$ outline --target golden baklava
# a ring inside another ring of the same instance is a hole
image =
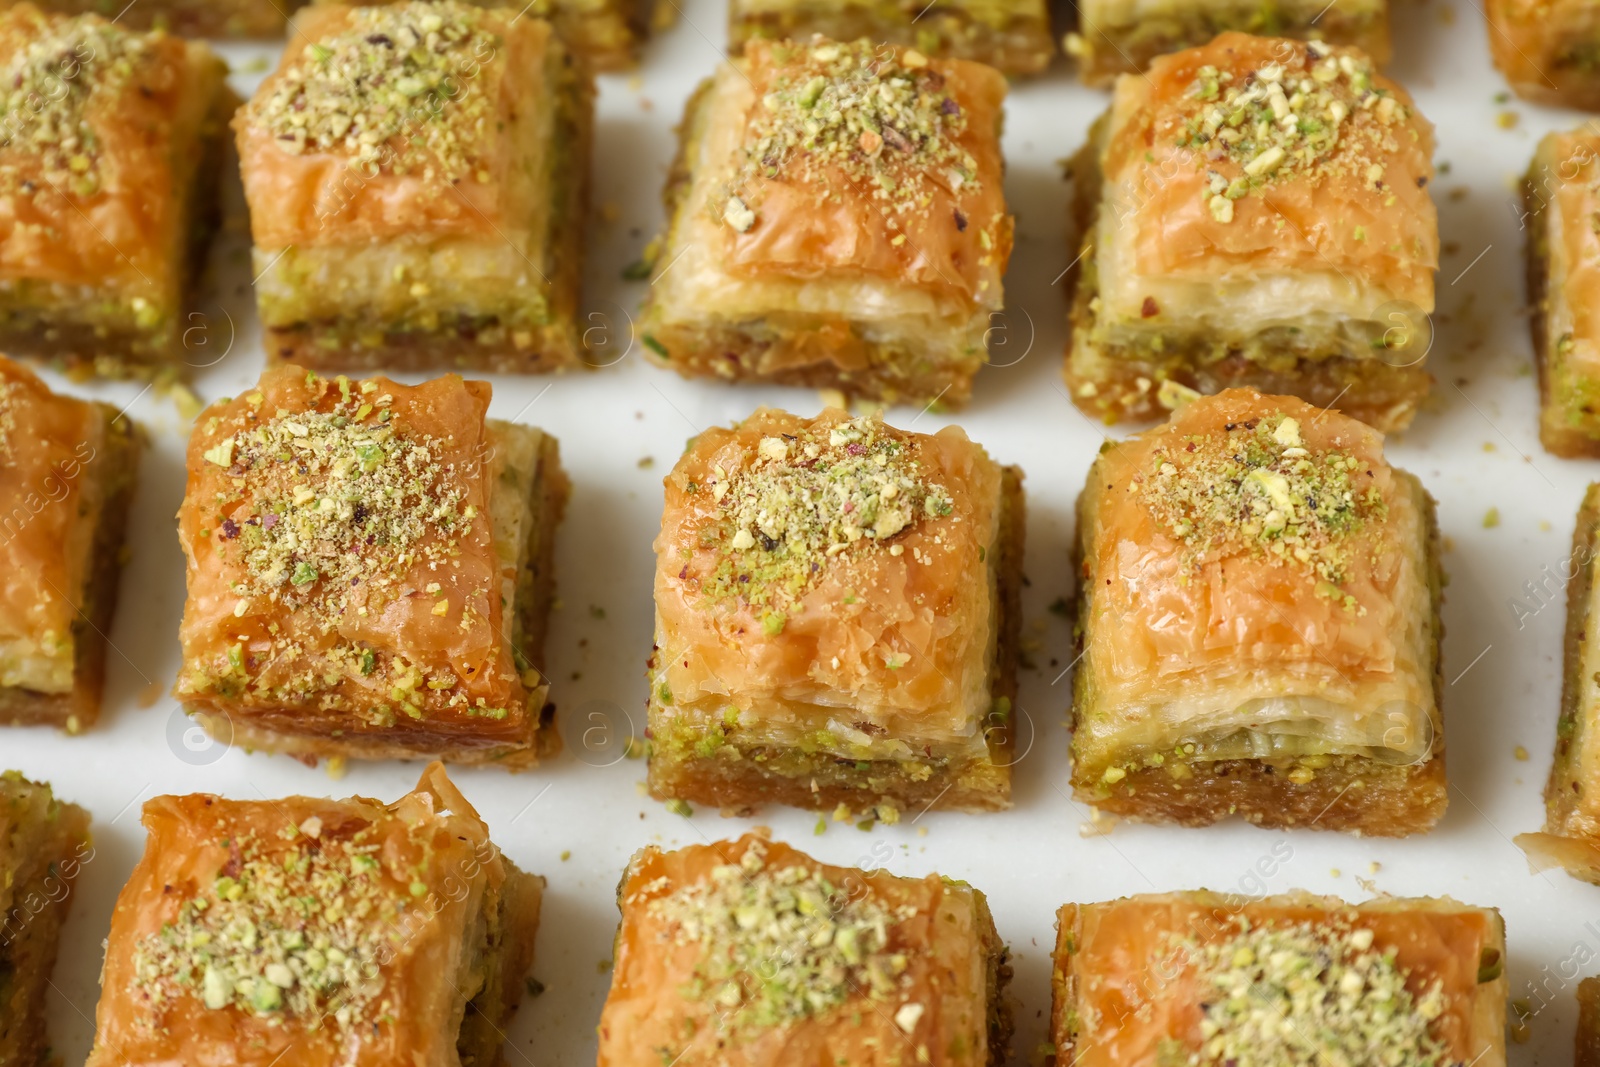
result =
[[[1571,458],[1600,455],[1600,320],[1592,309],[1600,299],[1600,240],[1593,223],[1600,209],[1600,127],[1585,126],[1567,133],[1551,133],[1541,140],[1524,183],[1524,216],[1530,320],[1540,392],[1540,435],[1543,446],[1555,455]]]
[[[1600,110],[1600,10],[1587,0],[1485,0],[1490,50],[1495,65],[1518,95],[1530,101],[1551,106]]]
[[[1600,1067],[1600,977],[1588,977],[1579,983],[1576,993],[1579,1011],[1575,1042],[1574,1067]]]
[[[831,408],[811,420],[764,408],[731,429],[714,428],[698,435],[666,479],[662,529],[657,541],[655,647],[650,661],[649,780],[653,795],[745,811],[770,801],[820,810],[847,809],[892,820],[910,807],[989,811],[1009,807],[1024,519],[1020,470],[1000,465],[956,427],[921,435]]]
[[[1447,805],[1439,657],[1442,578],[1433,501],[1415,478],[1385,462],[1381,435],[1356,419],[1293,399],[1239,389],[1191,401],[1161,427],[1102,447],[1078,503],[1079,643],[1073,706],[1073,786],[1079,798],[1111,813],[1144,821],[1200,825],[1237,815],[1263,826],[1318,828],[1392,837],[1428,830]]]
[[[508,7],[523,17],[534,17],[551,23],[567,46],[595,71],[618,71],[636,66],[643,46],[657,20],[658,0],[503,0],[466,0],[479,6]],[[351,0],[355,4],[393,3],[402,0]],[[323,4],[331,0],[315,0]]]
[[[1077,60],[1082,81],[1094,85],[1108,85],[1117,75],[1145,71],[1156,57],[1205,44],[1221,33],[1230,31],[1359,47],[1378,64],[1388,63],[1391,51],[1388,0],[1271,0],[1266,4],[1250,0],[1084,0],[1077,5],[1079,25],[1066,39],[1067,53]]]
[[[157,797],[144,805],[145,852],[117,900],[105,953],[91,1067],[165,1067],[176,1064],[246,1067],[490,1067],[499,1062],[505,1027],[520,1001],[533,954],[545,880],[521,871],[496,848],[482,819],[435,763],[425,771],[416,789],[393,804],[358,797],[342,800],[303,797],[240,801],[204,794]]]
[[[667,852],[650,845],[634,855],[617,893],[622,919],[616,938],[612,985],[599,1024],[598,1067],[787,1067],[797,1065],[996,1067],[1005,1061],[1012,1020],[1003,994],[1011,971],[983,894],[969,885],[932,875],[920,879],[825,865],[761,834]]]
[[[289,14],[307,0],[37,0],[45,10],[70,14],[97,14],[135,30],[161,29],[186,37],[217,38],[270,38],[284,36]],[[0,0],[0,6],[13,6],[15,0]]]
[[[1507,995],[1505,925],[1496,911],[1441,899],[1382,898],[1358,905],[1301,892],[1267,897],[1243,897],[1201,891],[1153,894],[1060,909],[1053,975],[1052,1044],[1057,1067],[1189,1064],[1234,1067],[1283,1067],[1288,1064],[1409,1065],[1471,1064],[1504,1067]]]
[[[1375,72],[1371,60],[1357,49],[1225,33],[1208,45],[1157,59],[1147,74],[1119,78],[1111,107],[1071,166],[1081,241],[1071,305],[1066,377],[1075,404],[1104,422],[1160,417],[1171,388],[1213,393],[1237,384],[1332,405],[1385,431],[1406,427],[1432,383],[1426,363],[1439,247],[1436,213],[1427,188],[1433,177],[1433,133],[1404,91]]]
[[[545,630],[553,592],[553,540],[569,491],[554,437],[533,428],[486,418],[491,386],[452,375],[411,386],[386,379],[328,378],[289,365],[268,371],[255,389],[203,411],[189,443],[187,492],[179,515],[179,539],[188,559],[188,597],[181,629],[183,663],[174,694],[214,735],[303,757],[429,758],[521,768],[558,747],[541,664]]]
[[[123,560],[126,520],[136,481],[141,441],[134,424],[111,406],[54,393],[24,366],[0,356],[0,535],[0,724],[49,724],[75,734],[95,723],[100,712],[108,644]]]
[[[56,799],[48,785],[29,781],[14,771],[0,772],[0,1066],[30,1067],[47,1062],[49,1045],[45,1024],[45,1003],[62,927],[70,908],[75,880],[94,857],[87,811]]]
[[[1516,842],[1528,855],[1534,869],[1561,866],[1575,877],[1600,885],[1600,638],[1595,631],[1600,619],[1600,582],[1595,582],[1596,554],[1600,549],[1600,484],[1591,484],[1578,511],[1570,555],[1559,571],[1567,577],[1567,614],[1565,626],[1562,694],[1553,761],[1545,792],[1546,819],[1542,832],[1517,835]]]
[[[281,64],[234,119],[254,242],[257,300],[269,357],[323,369],[457,369],[532,372],[582,365],[576,308],[581,280],[594,91],[592,79],[546,23],[510,8],[482,7],[453,0],[386,5],[315,4],[299,12]]]
[[[1012,246],[1012,222],[1004,202],[999,134],[1006,79],[995,69],[960,59],[930,59],[914,49],[813,39],[808,43],[753,41],[691,96],[680,132],[680,148],[664,193],[669,227],[651,252],[654,274],[639,330],[648,358],[683,375],[830,387],[884,400],[956,406],[968,399],[973,377],[986,360],[987,334],[1003,305],[1002,278]]]
[[[225,85],[226,65],[206,45],[157,32],[139,32],[94,16],[49,15],[26,3],[0,10],[0,106],[7,117],[0,131],[0,196],[8,207],[0,218],[0,350],[60,361],[108,375],[141,375],[178,364],[193,285],[214,226],[226,120],[236,100]]]
[[[928,56],[958,58],[983,63],[1015,76],[1042,72],[1057,53],[1046,0],[948,0],[942,4],[922,0],[733,0],[729,6],[729,50],[736,53],[751,39],[805,40],[817,35],[839,41],[867,39],[911,47]]]

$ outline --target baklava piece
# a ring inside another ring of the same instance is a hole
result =
[[[1504,1067],[1507,981],[1504,926],[1498,912],[1441,898],[1384,898],[1353,906],[1334,898],[1301,893],[1248,898],[1201,891],[1145,895],[1060,909],[1053,976],[1052,1042],[1057,1067],[1178,1064],[1278,1067],[1289,1064],[1395,1065],[1458,1064]]]
[[[1596,582],[1597,553],[1600,549],[1600,484],[1592,484],[1587,491],[1577,516],[1572,553],[1560,571],[1568,578],[1562,693],[1552,768],[1545,789],[1546,820],[1542,832],[1518,835],[1515,841],[1526,852],[1535,870],[1559,866],[1583,880],[1600,885],[1600,635],[1595,632],[1600,620],[1600,582]]]
[[[46,10],[68,14],[97,14],[134,30],[162,29],[185,37],[218,38],[280,38],[284,35],[289,14],[307,0],[41,0],[39,5]],[[12,0],[4,0],[3,6],[13,6]]]
[[[1447,807],[1439,655],[1442,578],[1433,501],[1415,478],[1384,461],[1381,435],[1359,421],[1288,398],[1232,390],[1182,406],[1166,425],[1102,448],[1078,503],[1079,659],[1075,675],[1072,782],[1078,798],[1108,812],[1142,821],[1202,825],[1236,815],[1256,824],[1399,836],[1431,829]]]
[[[1593,309],[1600,300],[1600,240],[1593,223],[1600,209],[1600,127],[1587,126],[1568,133],[1551,133],[1540,142],[1524,185],[1530,320],[1540,392],[1540,435],[1543,446],[1555,455],[1571,458],[1600,456],[1600,317]]]
[[[499,1062],[504,1028],[516,1009],[532,959],[545,879],[521,871],[491,842],[486,824],[435,763],[411,793],[390,805],[366,798],[235,801],[207,794],[156,797],[144,806],[147,849],[116,902],[106,949],[90,1067],[165,1067],[170,1064],[323,1067],[488,1067]]]
[[[234,119],[254,240],[257,299],[269,357],[323,369],[475,369],[502,372],[536,372],[582,365],[577,321],[594,94],[592,79],[545,22],[508,8],[414,1],[376,6],[313,5],[300,11],[282,63]]]
[[[983,63],[1013,75],[1037,74],[1048,66],[1056,52],[1046,0],[954,0],[933,5],[924,0],[893,0],[887,3],[870,0],[732,0],[729,13],[729,50],[737,53],[750,39],[805,40],[817,35],[841,41],[867,39],[911,47],[928,56],[956,58]]]
[[[0,103],[11,118],[0,135],[0,349],[86,367],[110,376],[146,375],[179,363],[191,291],[217,219],[217,193],[227,116],[236,101],[225,84],[226,65],[205,44],[158,33],[137,32],[92,15],[72,17],[44,14],[28,3],[0,12]]]
[[[1588,0],[1485,0],[1491,54],[1495,65],[1518,96],[1538,104],[1600,111],[1600,10]]]
[[[466,0],[479,6],[510,7],[513,12],[550,22],[566,45],[594,71],[627,70],[637,65],[642,48],[656,22],[658,5],[668,0],[509,0]],[[356,4],[392,3],[397,0],[352,0]]]
[[[968,399],[973,376],[986,360],[986,335],[1003,305],[1002,280],[1012,245],[1012,222],[1004,203],[999,135],[1005,78],[991,67],[861,41],[848,45],[819,39],[806,44],[753,41],[691,97],[680,132],[681,146],[664,194],[669,228],[650,253],[656,270],[641,323],[641,338],[651,360],[684,375],[837,388],[858,396],[954,407]]]
[[[700,433],[665,481],[663,524],[657,543],[655,648],[651,660],[649,781],[653,795],[746,811],[768,801],[821,810],[844,807],[892,821],[907,809],[999,810],[1010,806],[1013,704],[1015,698],[1024,512],[1020,470],[1000,465],[956,427],[919,435],[830,408],[812,420],[762,408],[740,425]]]
[[[70,908],[74,881],[94,855],[87,811],[55,799],[48,785],[28,781],[15,771],[0,772],[0,1064],[27,1067],[46,1063],[49,1044],[45,1027],[45,1002],[62,927]]]
[[[1600,977],[1588,977],[1579,983],[1576,993],[1579,1011],[1576,1033],[1574,1067],[1600,1067]]]
[[[126,520],[136,481],[141,439],[133,424],[110,405],[55,394],[27,368],[0,355],[0,526],[0,725],[53,725],[76,734],[99,718],[108,644],[123,561]]]
[[[1072,397],[1082,410],[1107,422],[1161,417],[1172,387],[1211,393],[1239,384],[1333,406],[1388,432],[1408,425],[1432,380],[1425,368],[1439,246],[1436,213],[1427,189],[1434,172],[1432,127],[1416,112],[1407,93],[1374,72],[1371,61],[1355,49],[1226,33],[1208,45],[1155,60],[1148,74],[1119,78],[1112,106],[1072,165],[1081,246],[1072,301],[1066,375]]]
[[[1379,65],[1389,62],[1391,47],[1387,0],[1270,0],[1265,4],[1252,0],[1172,0],[1156,5],[1130,0],[1083,0],[1078,5],[1079,29],[1066,37],[1066,52],[1077,60],[1082,81],[1092,85],[1108,85],[1118,74],[1144,72],[1157,57],[1208,43],[1220,33],[1231,31],[1359,47]]]
[[[921,1064],[936,1067],[995,1067],[1004,1062],[1013,1024],[1003,993],[1012,972],[982,892],[933,874],[920,879],[825,865],[762,834],[667,852],[650,845],[635,855],[617,892],[622,919],[616,940],[612,983],[599,1026],[598,1067],[721,1067],[785,1067],[802,1063],[865,1067]]]
[[[303,757],[430,758],[522,769],[559,747],[541,668],[545,629],[553,593],[552,546],[568,493],[555,439],[533,428],[486,418],[491,386],[451,375],[412,387],[386,379],[326,379],[292,366],[267,371],[257,389],[202,412],[189,445],[187,493],[179,515],[179,536],[188,560],[188,597],[181,630],[184,662],[174,694],[217,737]]]

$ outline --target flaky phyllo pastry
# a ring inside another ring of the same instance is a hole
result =
[[[161,29],[189,38],[266,38],[283,36],[290,13],[307,0],[141,0],[131,3],[126,0],[40,0],[39,6],[49,11],[71,14],[99,14],[129,28],[138,30]],[[0,7],[12,7],[14,0],[0,0]]]
[[[1489,43],[1494,63],[1514,91],[1524,99],[1551,106],[1600,110],[1600,10],[1587,0],[1486,0],[1484,11],[1487,17]]]
[[[290,365],[267,372],[257,388],[202,412],[189,445],[187,493],[179,516],[179,538],[188,558],[188,596],[181,633],[185,661],[174,693],[214,735],[305,757],[420,758],[524,767],[557,745],[540,664],[552,589],[552,548],[568,489],[553,437],[529,427],[486,418],[491,387],[452,375],[411,387],[388,379],[323,378]]]
[[[617,892],[621,914],[612,984],[599,1027],[598,1067],[790,1067],[801,1064],[847,1064],[851,1067],[995,1067],[1005,1061],[1011,1029],[1011,1015],[1003,995],[1012,970],[981,891],[934,874],[921,879],[829,866],[761,835],[747,837],[667,852],[650,845],[635,855]]]
[[[253,231],[257,297],[269,356],[320,368],[472,368],[521,373],[581,364],[577,319],[593,106],[593,81],[546,23],[510,8],[421,1],[374,6],[313,5],[299,12],[284,60],[234,120]]]
[[[1314,827],[1393,837],[1430,829],[1447,803],[1439,697],[1440,572],[1433,502],[1414,477],[1387,465],[1378,432],[1338,412],[1237,388],[1181,407],[1168,424],[1101,449],[1078,505],[1080,659],[1075,676],[1072,782],[1078,797],[1107,811],[1144,820],[1199,825],[1237,814],[1259,825]]]
[[[520,18],[530,17],[550,22],[569,49],[584,60],[592,70],[611,71],[627,69],[637,65],[639,54],[652,29],[658,24],[669,21],[670,10],[655,0],[465,0],[478,6],[508,7]],[[357,5],[402,2],[409,0],[352,0]],[[334,0],[314,0],[319,3],[338,2]]]
[[[767,801],[831,810],[840,805],[893,820],[910,805],[989,810],[1008,807],[1023,520],[1021,473],[998,464],[955,427],[920,435],[830,408],[812,420],[762,408],[740,425],[701,433],[665,481],[663,524],[656,545],[656,645],[650,664],[650,782],[653,794],[745,810]]]
[[[1425,369],[1439,247],[1436,213],[1426,187],[1433,176],[1433,130],[1400,87],[1375,73],[1371,60],[1355,49],[1226,33],[1205,46],[1158,59],[1147,74],[1120,77],[1111,106],[1072,165],[1080,242],[1066,370],[1071,396],[1082,409],[1107,421],[1160,416],[1178,394],[1244,385],[1332,405],[1385,431],[1407,426],[1432,381]]]
[[[168,1067],[173,1064],[248,1067],[493,1067],[532,962],[544,880],[519,870],[495,846],[482,819],[435,763],[426,770],[415,791],[388,805],[367,798],[234,801],[207,794],[157,797],[145,804],[146,851],[117,900],[106,950],[90,1067]]]
[[[1059,913],[1053,984],[1052,1040],[1057,1067],[1281,1067],[1316,1064],[1355,1067],[1504,1067],[1507,983],[1505,928],[1496,910],[1463,905],[1447,898],[1384,898],[1357,905],[1300,892],[1262,898],[1198,892],[1141,895],[1104,903],[1065,906]]]
[[[74,734],[93,725],[100,713],[108,644],[123,558],[126,519],[136,480],[141,438],[131,421],[111,406],[54,393],[27,368],[0,355],[0,724],[50,724]]]
[[[214,223],[225,121],[236,101],[225,85],[226,65],[206,45],[161,33],[142,33],[92,15],[73,17],[44,14],[30,4],[0,10],[0,108],[8,118],[0,135],[0,349],[16,354],[45,357],[111,375],[144,374],[182,362],[191,291]]]
[[[651,359],[684,375],[825,386],[890,400],[956,405],[968,399],[973,376],[984,361],[991,316],[1004,308],[1001,281],[1012,245],[1012,222],[1004,203],[999,135],[1005,78],[992,68],[961,60],[931,59],[914,50],[816,40],[808,44],[753,41],[690,98],[681,131],[681,147],[665,192],[669,229],[651,252],[655,270],[640,333]]]

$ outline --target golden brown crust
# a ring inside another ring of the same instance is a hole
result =
[[[66,14],[95,14],[112,17],[136,30],[161,29],[187,38],[281,38],[284,34],[289,14],[307,0],[141,0],[133,4],[111,0],[36,0],[44,10]],[[11,0],[5,0],[0,6],[15,6]]]
[[[660,14],[656,0],[533,0],[532,4],[518,0],[466,0],[479,6],[506,7],[551,23],[564,41],[595,72],[627,71],[637,66],[643,46]],[[400,0],[353,0],[354,5],[367,6]],[[342,2],[338,0],[312,0],[317,3]]]
[[[1518,95],[1537,104],[1600,111],[1600,78],[1596,72],[1596,59],[1600,57],[1600,22],[1592,6],[1579,0],[1487,0],[1485,7],[1491,53],[1495,64]]]

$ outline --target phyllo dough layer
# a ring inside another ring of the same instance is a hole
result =
[[[144,806],[147,848],[118,899],[107,944],[91,1067],[166,1067],[173,1064],[251,1067],[486,1067],[498,1061],[505,1026],[521,997],[524,976],[532,963],[544,879],[518,870],[491,841],[484,822],[435,763],[425,771],[415,791],[389,805],[368,798],[236,801],[205,794],[156,797]]]
[[[1106,85],[1119,74],[1145,71],[1156,57],[1205,44],[1222,32],[1234,31],[1280,38],[1307,39],[1359,48],[1379,64],[1387,64],[1391,51],[1387,0],[1208,0],[1084,0],[1079,6],[1079,29],[1066,38],[1067,53],[1077,59],[1081,78],[1086,84]]]
[[[1226,33],[1207,45],[1155,60],[1148,74],[1119,78],[1112,106],[1073,165],[1080,248],[1065,376],[1077,406],[1106,421],[1159,417],[1171,404],[1167,382],[1206,394],[1240,384],[1331,405],[1386,431],[1407,426],[1432,380],[1425,368],[1439,247],[1436,212],[1426,187],[1433,177],[1433,133],[1403,90],[1378,74],[1359,50]]]
[[[1515,842],[1525,850],[1535,870],[1561,866],[1575,877],[1600,885],[1600,642],[1594,634],[1600,619],[1600,583],[1595,582],[1596,554],[1600,549],[1600,484],[1590,485],[1577,516],[1570,556],[1563,567],[1572,571],[1568,580],[1562,694],[1553,762],[1545,791],[1546,820],[1542,832],[1518,835]]]
[[[1503,923],[1496,910],[1463,905],[1446,898],[1384,898],[1353,906],[1336,898],[1297,893],[1261,898],[1198,892],[1147,894],[1104,903],[1065,906],[1060,910],[1053,982],[1052,1038],[1058,1067],[1165,1067],[1176,1064],[1282,1067],[1289,1064],[1399,1065],[1458,1064],[1505,1067],[1506,946]]]
[[[1540,438],[1546,450],[1563,457],[1600,456],[1600,306],[1600,239],[1592,222],[1600,208],[1600,130],[1586,126],[1568,133],[1551,133],[1540,141],[1524,183],[1524,198],[1530,319],[1540,390]]]
[[[70,14],[96,14],[115,21],[133,30],[162,29],[184,37],[199,38],[267,38],[283,36],[290,13],[307,0],[118,0],[40,0],[39,6],[48,11]],[[13,0],[0,0],[0,6],[14,6]]]
[[[56,800],[48,784],[29,782],[16,771],[0,772],[0,1065],[30,1067],[47,1062],[49,1043],[45,1025],[45,1003],[61,930],[71,905],[75,880],[94,857],[87,812],[75,805]]]
[[[786,1067],[799,1064],[848,1064],[852,1067],[899,1067],[905,1065],[996,1067],[1005,1061],[1012,1021],[1003,994],[1011,972],[983,894],[968,885],[932,875],[919,879],[825,865],[761,834],[668,852],[650,845],[635,855],[617,892],[622,921],[617,935],[612,984],[600,1021],[598,1067]]]
[[[1002,278],[1012,245],[1012,222],[1004,203],[999,135],[1005,78],[992,68],[962,60],[930,59],[915,50],[817,39],[808,44],[753,41],[690,98],[680,133],[681,147],[665,192],[669,228],[653,251],[655,274],[639,330],[649,358],[684,375],[836,387],[862,396],[955,406],[969,398],[972,377],[985,360],[991,316],[1003,309]]]
[[[1008,74],[1021,75],[1042,72],[1056,53],[1048,4],[1041,0],[956,0],[931,6],[922,0],[734,0],[729,5],[729,52],[738,53],[749,39],[806,40],[815,35],[843,42],[866,38],[915,48],[927,56],[960,58],[986,64]]]
[[[590,69],[598,71],[617,71],[635,67],[661,7],[657,0],[531,0],[466,0],[479,6],[510,8],[521,17],[532,17],[550,22],[571,51],[584,60]],[[399,2],[404,0],[352,0],[354,6]],[[338,2],[334,0],[314,0],[319,3]]]
[[[1486,0],[1484,9],[1488,24],[1488,37],[1494,63],[1518,95],[1535,103],[1600,111],[1600,9],[1586,0]]]
[[[234,119],[255,246],[258,301],[269,357],[326,369],[471,368],[508,372],[548,371],[582,363],[577,321],[594,93],[592,79],[545,22],[505,8],[414,1],[380,6],[312,5],[299,13],[284,61]]]
[[[110,405],[55,394],[27,368],[0,355],[0,561],[0,724],[50,724],[74,734],[92,725],[100,714],[107,644],[117,598],[127,515],[136,480],[140,438],[133,424]]]
[[[830,408],[812,420],[762,408],[733,429],[711,429],[698,436],[665,481],[664,525],[656,543],[656,646],[650,662],[650,785],[654,795],[747,810],[767,801],[831,811],[840,805],[892,820],[910,806],[989,811],[1009,807],[1023,512],[1020,470],[999,465],[955,427],[924,436]]]
[[[386,379],[327,379],[291,366],[268,371],[255,391],[214,405],[201,416],[189,445],[187,494],[179,518],[179,537],[188,558],[188,597],[182,629],[184,666],[174,693],[214,734],[305,757],[422,758],[524,767],[558,746],[539,668],[552,587],[551,547],[568,491],[554,439],[533,429],[486,419],[491,387],[451,375],[411,387]]]
[[[1289,398],[1231,390],[1183,406],[1166,425],[1102,448],[1079,502],[1079,629],[1082,652],[1075,676],[1072,782],[1078,797],[1112,813],[1150,821],[1198,825],[1237,815],[1261,826],[1300,826],[1394,836],[1427,830],[1446,807],[1438,650],[1441,583],[1433,502],[1416,480],[1383,460],[1381,435],[1354,419]]]
[[[144,374],[179,360],[188,296],[214,224],[225,120],[235,101],[225,84],[226,65],[205,45],[160,33],[139,33],[95,16],[50,16],[25,3],[0,11],[0,76],[6,114],[18,114],[19,132],[0,143],[0,347],[17,354],[48,357],[111,375]]]

